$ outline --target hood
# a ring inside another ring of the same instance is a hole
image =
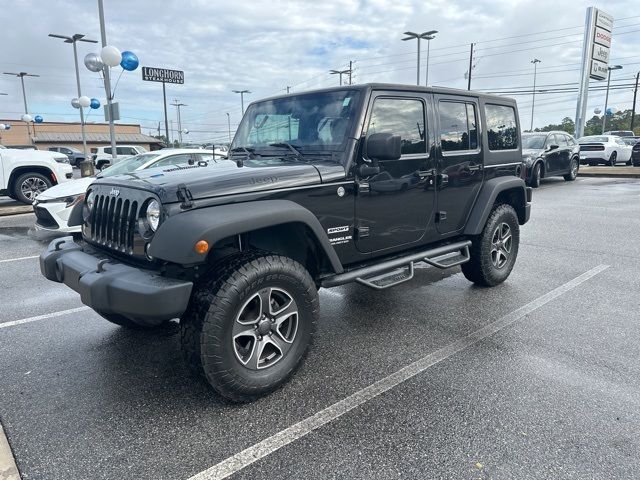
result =
[[[79,179],[68,181],[54,186],[41,193],[36,197],[38,201],[55,199],[70,196],[75,196],[86,192],[88,186],[97,179],[94,177],[84,177]]]
[[[153,191],[163,203],[171,203],[180,201],[177,194],[180,185],[186,186],[194,199],[263,191],[312,185],[322,183],[323,176],[336,181],[336,177],[345,178],[344,168],[340,164],[325,162],[331,166],[323,165],[323,175],[319,174],[319,167],[310,164],[270,157],[247,160],[242,166],[238,166],[235,161],[225,160],[214,163],[210,162],[206,167],[195,166],[169,169],[153,168],[96,180],[96,184],[116,185]]]
[[[6,148],[8,149],[2,149],[2,156],[6,155],[15,161],[28,161],[32,160],[51,161],[56,161],[53,159],[58,158],[67,160],[68,158],[66,155],[58,152],[53,152],[40,150],[18,149]]]
[[[522,154],[524,159],[524,157],[532,156],[536,157],[541,155],[543,151],[543,149],[522,149]]]

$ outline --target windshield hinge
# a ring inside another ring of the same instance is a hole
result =
[[[179,184],[176,194],[181,203],[181,208],[185,209],[193,207],[193,198],[191,193],[187,187],[183,184]]]

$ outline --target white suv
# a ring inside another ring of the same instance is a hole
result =
[[[107,146],[103,147],[91,148],[92,158],[96,167],[100,170],[110,165],[113,159],[111,146]],[[134,145],[120,145],[116,147],[116,151],[117,161],[126,158],[146,152],[145,147]]]
[[[31,204],[37,195],[53,185],[70,180],[73,176],[72,168],[66,155],[60,153],[44,151],[16,149],[0,147],[0,195],[7,195],[14,199],[27,204]]]

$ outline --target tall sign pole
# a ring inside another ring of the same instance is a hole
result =
[[[163,94],[164,116],[166,143],[168,147],[170,142],[169,135],[169,126],[167,110],[166,91],[165,83],[184,84],[184,71],[172,70],[164,68],[148,67],[142,67],[141,71],[142,75],[142,80],[146,81],[161,82],[162,84]]]
[[[583,136],[586,121],[589,80],[592,79],[600,81],[607,79],[613,24],[613,17],[606,13],[594,7],[588,7],[585,22],[579,91],[576,108],[575,125],[575,138]]]

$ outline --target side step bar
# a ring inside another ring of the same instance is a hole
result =
[[[463,241],[454,243],[433,249],[422,251],[369,266],[328,277],[322,280],[321,287],[328,288],[345,284],[355,281],[371,288],[382,289],[390,287],[409,280],[414,276],[414,263],[424,262],[440,269],[449,268],[467,262],[470,258],[469,249],[472,241]]]

